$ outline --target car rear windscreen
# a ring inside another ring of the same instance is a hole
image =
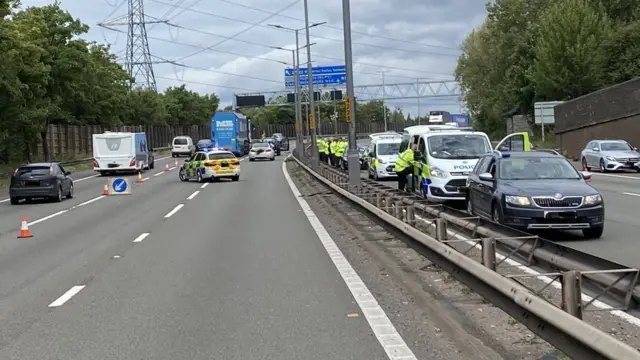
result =
[[[175,138],[173,142],[174,145],[188,145],[188,142],[186,138]]]
[[[37,176],[49,175],[50,168],[46,166],[28,166],[24,167],[20,167],[18,170],[16,175],[20,175],[27,174]]]
[[[96,138],[94,144],[94,148],[97,156],[106,155],[106,156],[119,155],[128,155],[132,153],[132,140],[131,136],[123,136],[121,137],[110,137]]]
[[[235,155],[234,154],[229,152],[230,153],[219,153],[209,154],[208,157],[209,160],[219,160],[232,159],[236,159]]]

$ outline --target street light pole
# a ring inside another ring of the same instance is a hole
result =
[[[386,97],[385,78],[385,74],[388,70],[382,70],[378,71],[382,76],[382,87],[383,97],[382,101],[384,118],[384,130],[388,132],[387,114],[387,110],[385,101]]]
[[[311,57],[311,49],[309,45],[307,48],[307,65],[308,83],[309,113],[311,145],[311,153],[312,165],[315,167],[319,165],[318,150],[317,145],[316,132],[317,126],[314,114],[314,100],[313,83]],[[308,7],[308,0],[304,0],[305,26],[307,44],[310,44],[310,33]]]
[[[347,155],[349,186],[361,186],[359,155],[357,149],[355,106],[353,67],[352,42],[351,33],[350,8],[350,0],[342,0],[343,14],[344,43],[345,53],[346,87],[347,95],[350,99],[349,104],[349,109],[346,109],[350,115],[348,148]]]
[[[296,122],[295,126],[296,130],[296,152],[299,158],[301,154],[299,148],[300,144],[302,144],[302,124],[300,106],[300,88],[299,65],[296,59],[296,55],[298,51],[297,36],[296,37],[296,49],[292,50],[292,56],[294,68],[295,84],[295,106]]]

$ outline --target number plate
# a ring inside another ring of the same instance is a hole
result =
[[[544,216],[547,219],[575,219],[577,216],[575,211],[560,211],[556,212],[550,211],[545,211]]]

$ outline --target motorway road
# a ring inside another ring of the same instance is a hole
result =
[[[282,359],[387,359],[386,354],[365,318],[347,316],[362,311],[329,256],[285,180],[280,157],[276,162],[243,162],[241,181],[198,184],[179,182],[176,168],[168,172],[162,170],[167,159],[158,161],[157,169],[147,173],[148,181],[133,186],[131,195],[101,197],[104,178],[89,178],[76,183],[75,198],[58,203],[11,205],[7,202],[0,203],[0,324],[0,360],[179,359]],[[33,237],[28,239],[16,239],[22,215],[27,217]]]
[[[564,232],[553,234],[544,234],[544,236],[561,243],[566,246],[598,256],[634,268],[640,268],[640,257],[636,254],[640,253],[640,174],[632,172],[620,173],[602,173],[593,172],[592,185],[601,192],[605,201],[606,210],[605,221],[605,231],[603,237],[597,240],[583,240],[580,232]],[[380,182],[387,185],[396,187],[396,180]],[[359,140],[358,144],[368,145],[369,140]],[[362,178],[367,177],[367,173],[362,171]],[[449,204],[460,208],[464,208],[455,204]]]

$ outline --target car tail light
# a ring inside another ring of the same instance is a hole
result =
[[[136,160],[137,159],[133,158],[130,163],[130,166],[135,166],[136,164]]]
[[[237,166],[241,165],[239,164],[241,163],[237,160],[233,162],[232,165]]]
[[[215,166],[216,165],[215,162],[206,162],[205,161],[204,166],[209,167]]]
[[[94,159],[93,162],[93,166],[94,168],[98,168],[99,166],[98,162],[96,162],[98,161]]]
[[[13,175],[16,176],[18,172],[19,168],[15,168],[17,169],[15,170]]]
[[[49,176],[53,176],[54,171],[52,166],[51,168],[50,166],[49,171]]]

